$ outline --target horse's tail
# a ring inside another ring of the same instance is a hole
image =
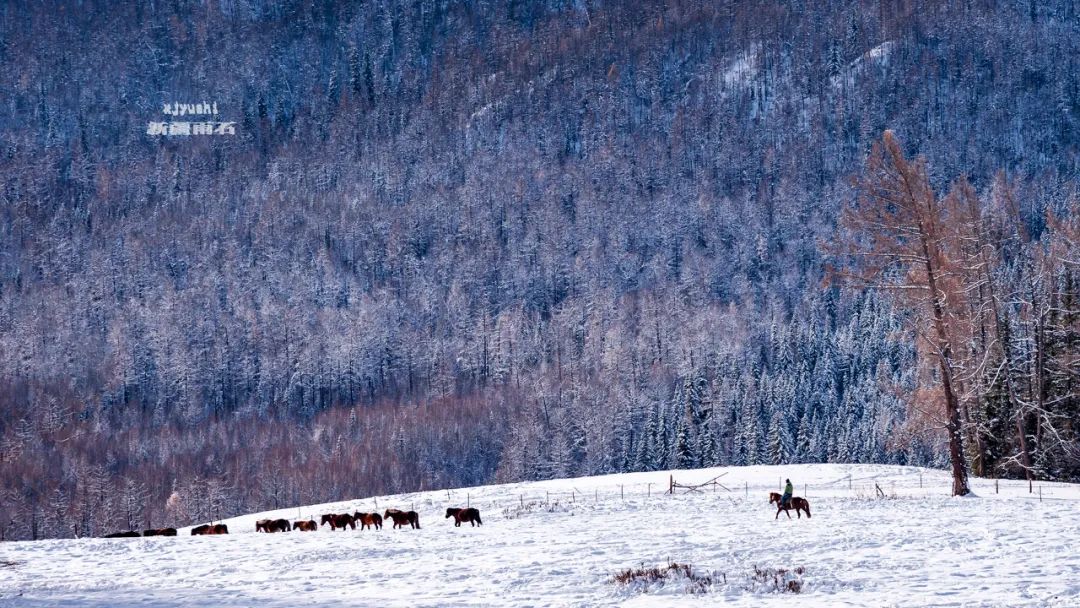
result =
[[[482,525],[482,521],[478,509],[475,513],[475,518],[477,522],[478,525]]]
[[[810,517],[811,518],[810,506],[808,501],[804,501],[806,512],[809,520]]]

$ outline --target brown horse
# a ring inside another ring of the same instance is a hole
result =
[[[475,508],[447,508],[446,514],[446,518],[454,517],[455,521],[455,527],[459,527],[463,521],[467,521],[473,526],[482,524],[479,511]]]
[[[339,528],[344,529],[348,526],[355,530],[356,526],[353,516],[348,514],[323,514],[320,525],[330,524],[333,531]]]
[[[277,519],[273,520],[269,519],[264,519],[256,522],[256,532],[262,531],[268,533],[291,531],[292,528],[287,519]]]
[[[125,531],[123,532],[118,532],[109,534],[104,536],[104,538],[124,538],[139,537],[140,533],[136,531]]]
[[[778,508],[775,519],[777,518],[782,510],[790,518],[790,509],[795,508],[797,515],[801,520],[801,511],[805,511],[809,519],[811,516],[809,503],[806,499],[799,497],[791,497],[789,502],[786,506],[782,504],[782,496],[778,493],[772,491],[769,495],[769,503],[771,504],[775,502]]]
[[[212,535],[229,534],[228,530],[227,525],[223,524],[216,524],[211,526],[209,530],[206,534]]]
[[[143,537],[156,536],[177,536],[177,530],[174,528],[168,527],[170,528],[154,529],[148,529],[143,532]]]
[[[370,529],[373,525],[375,529],[381,529],[383,524],[383,517],[377,513],[372,513],[356,512],[353,517],[356,522],[360,523],[362,531],[364,528]]]
[[[296,531],[318,531],[318,524],[313,520],[300,520],[293,522],[292,528]]]
[[[414,511],[403,512],[397,509],[387,509],[383,518],[389,518],[394,520],[393,528],[403,527],[407,524],[416,529],[420,528],[418,513]]]

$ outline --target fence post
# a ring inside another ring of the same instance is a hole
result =
[[[804,497],[808,497],[808,484],[804,483]]]
[[[999,481],[996,477],[995,479],[995,494],[998,494],[999,492]]]
[[[373,497],[374,502],[376,511],[380,510],[379,509],[377,499],[377,497]]]
[[[647,496],[650,497],[651,497],[651,485],[653,485],[653,483],[649,482],[651,483],[647,483]]]
[[[519,496],[520,504],[522,508],[524,507],[524,503],[523,494],[519,494]]]
[[[1040,484],[1039,491],[1039,499],[1041,503],[1043,499],[1042,496],[1042,487]]]
[[[919,486],[921,490],[923,487],[923,474],[920,472],[919,476],[920,486]]]
[[[549,505],[550,503],[550,491],[546,491],[546,501]]]
[[[598,502],[598,488],[594,488],[594,502]]]
[[[744,481],[744,485],[745,495],[747,499],[748,497],[748,481]]]
[[[467,493],[467,507],[470,507],[471,505],[471,494]]]
[[[621,483],[620,486],[620,498],[624,500],[625,499],[624,492],[624,487]]]

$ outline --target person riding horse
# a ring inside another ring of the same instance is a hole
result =
[[[786,483],[783,494],[781,498],[781,504],[779,505],[781,508],[790,507],[790,501],[793,494],[793,485],[789,479],[784,480]]]

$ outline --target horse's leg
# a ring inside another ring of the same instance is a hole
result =
[[[778,508],[776,515],[773,520],[778,519],[779,513],[781,512],[782,508]]]

